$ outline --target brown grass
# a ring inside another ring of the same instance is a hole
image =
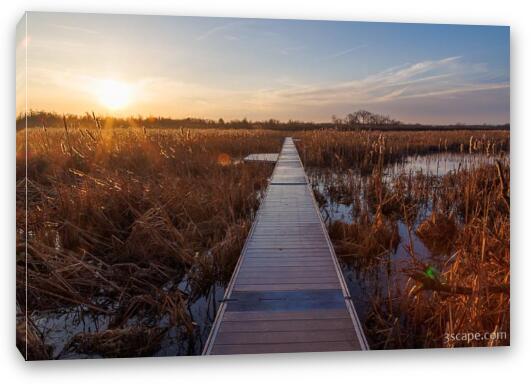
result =
[[[371,305],[365,317],[365,326],[373,348],[436,347],[507,345],[510,339],[465,342],[447,341],[444,335],[448,333],[471,332],[509,332],[509,310],[510,176],[508,158],[509,132],[386,132],[348,132],[314,131],[297,134],[301,140],[298,145],[305,166],[328,169],[315,171],[314,179],[323,184],[331,203],[352,204],[353,224],[329,220],[329,231],[338,255],[346,264],[356,260],[355,270],[387,268],[397,246],[393,228],[399,220],[408,228],[409,234],[405,247],[410,256],[407,265],[395,265],[401,272],[389,275],[387,293],[375,289],[368,299]],[[474,169],[460,169],[441,177],[420,173],[414,174],[400,171],[390,174],[385,168],[387,164],[401,163],[407,156],[450,152],[480,154],[498,159],[493,165],[483,164]],[[412,237],[415,232],[432,253],[432,260],[424,260],[415,248]],[[314,187],[326,212],[326,196],[321,195],[316,181]],[[419,216],[422,212],[432,212],[426,219]],[[326,176],[331,172],[340,173],[343,177]]]
[[[106,356],[129,356],[142,338],[133,335],[150,334],[150,329],[162,319],[169,319],[170,325],[180,327],[195,339],[196,326],[188,310],[190,304],[209,292],[214,283],[226,283],[230,277],[272,167],[267,164],[251,164],[233,161],[253,152],[277,152],[282,144],[281,135],[264,131],[230,131],[115,129],[74,129],[67,126],[61,128],[29,129],[28,136],[27,180],[25,176],[24,130],[17,133],[17,300],[21,313],[77,307],[86,314],[104,314],[110,317],[110,329],[100,335],[83,335],[83,353],[100,353]],[[26,182],[28,199],[27,233],[24,226],[25,214],[24,202]],[[95,347],[111,335],[114,340],[102,351]],[[29,358],[45,358],[45,354],[32,354]],[[24,239],[28,237],[26,258]],[[189,289],[183,291],[183,280]],[[25,303],[26,283],[28,299]]]
[[[337,252],[345,262],[352,262],[358,265],[365,265],[379,262],[385,256],[396,249],[399,239],[396,222],[387,220],[378,215],[373,221],[366,213],[361,216],[359,220],[350,224],[339,221],[333,221],[330,225],[328,230]]]
[[[301,140],[298,144],[299,152],[305,165],[311,167],[328,167],[344,170],[355,167],[356,171],[366,174],[371,174],[374,169],[383,165],[400,161],[409,155],[421,155],[442,152],[498,154],[509,152],[509,135],[507,131],[458,131],[390,132],[373,132],[369,131],[357,132],[341,132],[330,130],[317,130],[295,134]]]
[[[107,316],[110,325],[99,332],[78,334],[71,339],[64,351],[113,357],[151,355],[157,350],[169,327],[177,327],[190,342],[198,339],[198,327],[189,309],[192,303],[215,292],[216,285],[228,282],[273,166],[233,161],[250,153],[277,152],[286,133],[260,130],[173,130],[102,128],[98,125],[93,129],[66,127],[29,130],[28,173],[25,179],[23,129],[17,135],[17,301],[19,308],[17,343],[23,351],[24,312],[74,308],[85,314]],[[328,220],[330,234],[340,258],[354,269],[388,268],[400,240],[397,227],[400,222],[408,228],[410,240],[416,234],[435,255],[434,262],[422,260],[411,240],[405,248],[411,259],[395,276],[390,268],[387,274],[387,292],[368,293],[370,305],[364,323],[373,348],[429,347],[475,345],[444,341],[445,332],[509,331],[509,213],[510,209],[509,134],[503,131],[475,132],[340,132],[324,131],[297,132],[299,150],[306,168],[319,167],[313,177],[325,186],[321,194],[317,184],[313,186],[319,204],[326,210],[328,201],[352,206],[352,223]],[[447,152],[482,154],[500,159],[497,163],[472,170],[460,170],[442,177],[401,172],[386,175],[386,165],[400,164],[407,156]],[[29,331],[29,359],[56,358],[34,325]],[[25,265],[28,261],[28,303],[25,299]],[[26,191],[28,198],[28,232],[24,227]],[[419,216],[428,206],[431,211],[427,218]],[[494,341],[492,345],[507,344],[509,339]],[[24,240],[28,236],[27,256]],[[342,177],[332,177],[332,170]]]
[[[78,334],[71,339],[66,349],[84,354],[92,354],[96,353],[102,357],[110,358],[119,357],[138,357],[151,356],[158,349],[167,329],[154,327],[149,328],[143,327],[125,327],[127,328],[109,329],[99,333],[82,333]]]

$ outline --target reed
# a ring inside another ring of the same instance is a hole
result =
[[[509,159],[509,133],[500,131],[480,132],[455,131],[449,132],[351,132],[314,131],[297,133],[299,150],[306,167],[311,169],[310,176],[337,253],[343,263],[351,266],[358,278],[375,281],[373,288],[364,293],[368,306],[364,316],[366,332],[374,349],[507,345],[510,339],[456,341],[444,335],[461,333],[509,331],[510,182]],[[457,169],[442,176],[431,175],[424,170],[417,172],[406,171],[404,165],[407,157],[434,154],[444,156],[450,153],[481,155],[488,159],[469,168],[460,165]],[[351,216],[334,220],[332,212],[337,204],[349,207]],[[397,246],[408,255],[406,259],[398,259]],[[405,228],[399,242],[396,228],[398,224]],[[431,251],[428,258],[420,252],[421,245]]]
[[[27,165],[24,129],[17,131],[17,345],[25,353],[24,340],[28,334],[28,359],[66,358],[72,354],[116,357],[153,355],[170,333],[189,348],[182,353],[196,353],[202,336],[191,306],[206,297],[208,316],[214,316],[216,290],[228,283],[271,173],[272,165],[237,161],[248,154],[278,152],[284,136],[293,135],[301,140],[297,144],[339,258],[361,281],[373,279],[377,284],[365,293],[366,312],[362,317],[372,348],[436,347],[486,344],[458,342],[444,338],[447,333],[509,330],[509,272],[510,208],[509,135],[508,131],[346,132],[319,130],[290,132],[260,130],[162,129],[140,127],[120,128],[106,126],[92,115],[94,127],[71,126],[67,118],[59,128],[46,126],[28,129]],[[90,316],[105,319],[97,331],[72,334],[62,350],[54,351],[33,321],[39,314],[77,310],[80,321]],[[493,160],[470,169],[462,167],[442,176],[405,170],[405,161],[412,156],[451,153],[481,155]],[[349,206],[348,220],[336,220],[331,209],[335,205]],[[431,259],[424,258],[418,246],[419,241],[431,252]],[[490,345],[507,345],[507,339],[490,341]],[[405,260],[394,260],[399,251],[407,256]],[[26,309],[30,314],[26,332]],[[26,196],[28,206],[26,231]]]
[[[253,152],[278,152],[282,141],[281,135],[265,131],[161,130],[102,128],[96,119],[94,129],[71,128],[65,119],[61,128],[32,129],[28,131],[28,158],[26,179],[24,130],[18,132],[17,165],[17,302],[19,306],[19,324],[24,324],[26,309],[31,313],[77,309],[81,317],[103,315],[108,319],[108,329],[103,329],[101,334],[79,335],[67,347],[80,353],[110,356],[132,356],[137,345],[141,355],[151,354],[156,347],[141,349],[145,339],[161,340],[151,334],[159,322],[179,328],[191,339],[197,338],[197,326],[189,308],[192,303],[210,290],[215,283],[225,284],[230,277],[273,166],[266,164],[237,162],[239,158]],[[28,199],[27,232],[25,226],[25,206],[26,182]],[[31,353],[27,358],[47,358],[45,353]],[[37,345],[37,338],[29,338],[29,343]]]

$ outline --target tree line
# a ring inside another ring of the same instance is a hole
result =
[[[388,116],[374,113],[364,110],[359,110],[342,117],[332,116],[331,122],[320,123],[291,120],[284,122],[274,119],[259,121],[252,121],[245,118],[226,121],[221,118],[217,120],[200,118],[188,118],[178,119],[165,117],[143,116],[118,117],[108,116],[98,116],[93,113],[87,113],[83,115],[69,114],[62,115],[54,112],[38,111],[32,111],[18,115],[16,121],[17,130],[25,127],[32,128],[64,127],[73,128],[121,128],[138,127],[148,129],[156,128],[161,129],[181,128],[188,129],[206,129],[210,128],[237,129],[262,129],[296,131],[301,130],[330,129],[346,131],[385,130],[431,130],[435,129],[444,130],[492,130],[509,129],[509,124],[497,125],[472,125],[459,123],[450,125],[432,125],[403,123]]]

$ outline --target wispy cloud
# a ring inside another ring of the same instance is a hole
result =
[[[448,57],[437,60],[429,60],[391,68],[355,81],[350,81],[325,85],[303,84],[286,81],[278,82],[267,88],[238,90],[212,87],[207,85],[172,81],[168,79],[158,79],[145,82],[143,88],[147,90],[148,99],[162,92],[171,95],[170,99],[186,107],[187,112],[203,116],[207,108],[209,112],[226,116],[258,118],[281,116],[292,117],[302,111],[323,111],[320,115],[326,116],[328,111],[335,111],[339,113],[344,106],[349,105],[351,109],[360,106],[376,107],[380,105],[391,106],[405,100],[413,100],[413,104],[430,100],[453,98],[471,92],[478,92],[509,88],[508,82],[491,82],[482,80],[481,76],[483,71],[479,65],[464,62],[461,57]]]
[[[231,23],[226,23],[212,28],[208,30],[197,36],[196,35],[196,40],[199,41],[204,40],[215,34],[229,30],[231,28],[236,25],[241,24],[241,22],[229,22]]]
[[[134,103],[130,106],[131,110],[122,113],[163,114],[170,110],[173,116],[188,116],[236,118],[246,117],[254,119],[263,119],[273,117],[286,119],[307,116],[326,121],[327,116],[362,107],[385,111],[399,111],[415,119],[422,110],[421,104],[440,105],[443,111],[448,100],[460,108],[470,101],[475,101],[475,109],[482,100],[487,100],[488,91],[508,89],[510,85],[505,81],[492,81],[492,76],[483,73],[482,66],[465,62],[460,57],[449,57],[443,59],[418,62],[387,69],[358,80],[320,85],[295,83],[287,76],[280,77],[266,88],[251,88],[239,89],[215,86],[201,82],[180,81],[167,77],[148,77],[136,79],[129,84],[135,91]],[[64,95],[74,95],[81,112],[95,108],[95,87],[101,78],[88,76],[82,72],[33,68],[32,73],[32,88],[45,99],[49,89],[60,89]],[[471,92],[486,92],[476,94],[473,98],[466,96]],[[450,110],[448,122],[454,118]]]
[[[367,47],[367,45],[366,44],[362,44],[357,46],[347,49],[337,52],[328,56],[323,57],[321,60],[330,60],[338,58],[344,56],[361,49]]]
[[[281,54],[285,55],[289,55],[293,53],[303,51],[306,47],[303,45],[297,45],[299,46],[294,46],[282,48],[280,51]]]
[[[358,80],[319,86],[307,86],[277,91],[278,98],[287,101],[295,101],[299,104],[315,105],[349,103],[354,104],[359,103],[370,104],[401,99],[408,99],[425,97],[446,96],[459,93],[506,88],[510,87],[508,82],[495,82],[485,81],[477,77],[481,72],[481,66],[463,62],[460,57],[449,57],[438,60],[424,61],[382,71]]]

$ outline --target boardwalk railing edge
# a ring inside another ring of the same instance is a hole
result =
[[[213,325],[206,342],[202,355],[209,355],[214,343],[213,343],[216,337],[227,305],[227,301],[230,297],[239,271],[251,238],[259,218],[260,212],[262,209],[262,204],[260,204],[249,232],[243,247],[240,253],[239,258],[232,275],[219,308],[218,309]],[[268,185],[265,194],[269,191],[270,186]]]
[[[217,335],[227,305],[227,301],[230,297],[238,274],[251,238],[256,226],[259,221],[259,217],[263,208],[263,204],[260,204],[248,234],[234,270],[215,318],[210,332],[201,355],[209,355],[214,344],[214,341]],[[271,183],[269,183],[262,199],[263,200],[271,188]]]
[[[339,279],[343,295],[344,295],[345,303],[351,317],[355,331],[359,341],[361,350],[370,350],[365,334],[354,305],[350,297],[350,294],[345,280],[334,248],[323,220],[308,179],[307,186],[309,188],[314,206],[318,213],[321,225],[323,229],[327,244],[331,254],[338,278]]]

